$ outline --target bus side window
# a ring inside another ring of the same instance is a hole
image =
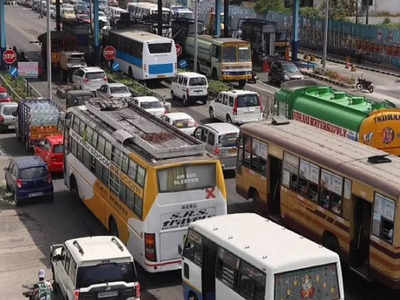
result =
[[[283,185],[295,191],[297,190],[298,186],[298,177],[299,165],[299,161],[298,157],[286,152],[284,152],[284,158],[282,166],[283,167],[282,174],[282,185]]]
[[[299,177],[299,181],[298,192],[307,198],[315,202],[318,202],[319,177],[320,171],[320,167],[302,159],[300,161]]]
[[[219,248],[218,250],[216,268],[216,277],[223,283],[230,288],[236,291],[238,290],[237,284],[239,264],[239,258],[233,254],[223,248]]]
[[[192,230],[189,230],[188,235],[187,235],[182,255],[197,265],[201,267],[202,265],[202,256],[203,254],[202,239],[201,235],[196,232]]]
[[[265,299],[265,289],[266,275],[261,271],[246,262],[242,260],[240,263],[240,266],[238,282],[238,291],[241,296],[245,299]]]

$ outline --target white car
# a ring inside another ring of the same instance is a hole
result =
[[[127,86],[121,83],[106,83],[95,93],[99,96],[107,98],[127,98],[132,96],[132,95]]]
[[[232,90],[228,91],[224,91],[219,93],[217,98],[209,103],[209,115],[211,120],[215,118],[230,123],[241,124],[251,122],[259,121],[263,119],[263,110],[260,96],[256,92],[244,90]]]
[[[208,84],[206,76],[198,73],[192,72],[181,72],[175,77],[171,84],[171,94],[173,99],[180,99],[185,106],[195,102],[200,101],[204,104],[208,103],[207,102],[208,96]]]
[[[166,113],[166,109],[161,101],[155,97],[151,96],[141,96],[139,97],[135,97],[132,99],[132,103],[140,107],[150,113],[158,117],[162,116]]]
[[[73,85],[79,89],[89,90],[93,92],[97,90],[106,83],[108,82],[108,80],[104,70],[98,67],[85,67],[77,69],[72,75],[72,81]]]
[[[183,132],[189,135],[192,135],[197,125],[196,121],[189,115],[183,112],[173,112],[171,113],[167,113],[163,116],[161,118],[165,121],[174,126]]]
[[[16,112],[18,107],[18,103],[16,102],[4,102],[0,103],[0,131],[6,130],[15,129],[16,121]]]

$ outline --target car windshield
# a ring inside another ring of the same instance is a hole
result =
[[[13,113],[17,111],[17,106],[4,106],[3,110],[3,114],[6,115],[12,115]]]
[[[134,266],[132,262],[128,262],[126,263],[107,263],[99,264],[92,266],[80,267],[78,268],[76,288],[80,289],[78,288],[88,287],[95,284],[121,281],[127,283],[136,282],[137,278]]]
[[[247,47],[240,47],[238,48],[239,52],[239,61],[243,62],[248,61],[250,61],[250,49]]]
[[[251,95],[244,95],[238,96],[237,101],[237,106],[240,107],[244,107],[257,106],[261,105],[259,103],[258,96],[254,94],[249,94]]]
[[[154,43],[152,44],[148,44],[149,51],[152,55],[153,54],[170,53],[171,51],[171,43]]]
[[[235,62],[236,60],[236,47],[232,46],[225,46],[227,47],[223,47],[223,61],[226,62]]]
[[[86,76],[88,80],[101,79],[103,79],[105,76],[104,72],[89,72],[91,73],[87,73]]]
[[[151,101],[147,102],[143,102],[139,105],[144,109],[159,108],[163,107],[162,106],[161,103],[158,101]]]
[[[282,64],[284,70],[291,73],[295,73],[299,72],[298,67],[297,69],[296,65],[289,63],[286,63]]]
[[[127,87],[121,86],[119,87],[110,87],[111,93],[112,94],[118,94],[125,93],[129,93],[129,89],[128,91]]]
[[[195,126],[195,122],[191,119],[181,119],[173,121],[173,125],[178,128],[190,128]]]
[[[0,92],[0,98],[5,98],[9,97],[8,93],[6,92]]]
[[[198,77],[194,78],[190,78],[189,82],[189,86],[205,86],[207,83],[206,79],[203,77]]]
[[[53,153],[63,153],[64,151],[64,145],[62,144],[58,144],[54,145],[53,149]]]
[[[20,171],[19,177],[22,179],[31,179],[40,178],[46,176],[47,176],[48,173],[47,168],[41,166],[39,167],[33,167],[22,169]]]
[[[219,139],[219,145],[220,143],[222,147],[234,147],[236,146],[236,142],[239,134],[237,133],[228,133],[230,134],[225,134],[220,136]]]

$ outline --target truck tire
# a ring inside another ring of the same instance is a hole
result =
[[[111,216],[109,220],[109,231],[110,235],[111,235],[115,236],[119,238],[118,226],[117,225],[114,219],[115,218]]]

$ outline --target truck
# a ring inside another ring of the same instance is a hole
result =
[[[379,149],[394,155],[400,155],[400,140],[397,134],[400,130],[400,109],[396,108],[394,104],[387,100],[379,102],[360,96],[351,95],[343,91],[336,90],[331,87],[320,84],[312,80],[295,80],[284,83],[281,89],[276,92],[274,102],[276,114],[285,118],[296,120],[307,124],[356,141]]]
[[[55,103],[47,99],[24,99],[19,102],[16,114],[16,137],[24,144],[26,152],[31,152],[32,147],[48,136],[63,134],[58,128],[58,123],[60,119],[60,113]]]
[[[232,38],[216,38],[209,35],[198,35],[198,55],[197,70],[211,77],[215,80],[219,80],[231,82],[238,82],[240,87],[243,87],[247,80],[252,80],[252,72],[251,47],[248,41]],[[195,49],[194,44],[195,40],[193,36],[188,36],[185,41],[184,47],[184,51],[186,58],[193,63]]]
[[[69,82],[71,82],[72,72],[79,68],[88,66],[85,60],[85,53],[77,51],[62,51],[60,54],[59,66],[63,72],[64,77],[64,81]]]

